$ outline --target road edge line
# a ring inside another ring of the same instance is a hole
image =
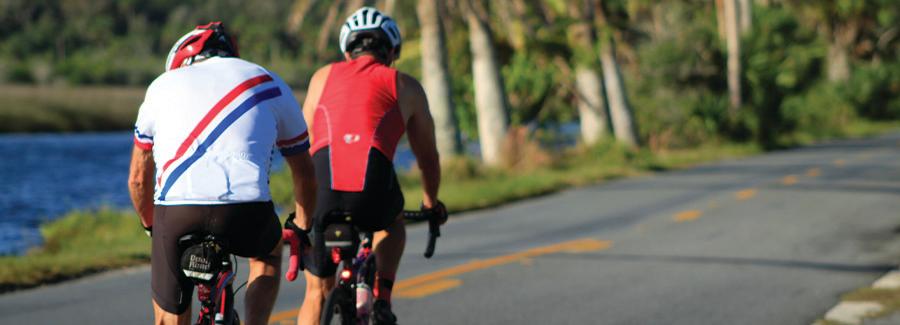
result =
[[[886,307],[879,302],[871,301],[840,301],[827,311],[822,318],[812,323],[812,325],[818,325],[831,324],[829,322],[841,324],[855,325],[862,324],[863,320],[874,314],[882,311]],[[900,268],[886,273],[873,282],[869,288],[880,289],[896,289],[900,288]]]

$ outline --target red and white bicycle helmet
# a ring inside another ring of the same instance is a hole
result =
[[[193,30],[180,38],[175,44],[170,51],[167,58],[165,68],[168,71],[193,64],[199,58],[206,58],[214,56],[227,57],[238,57],[239,55],[237,44],[232,37],[228,35],[225,31],[224,25],[220,22],[211,22],[207,24],[198,26]]]
[[[398,54],[402,41],[399,29],[395,21],[390,17],[371,7],[362,7],[347,18],[340,31],[340,48],[342,52],[349,52],[348,46],[356,40],[360,35],[373,35],[377,37],[388,39],[392,47]]]

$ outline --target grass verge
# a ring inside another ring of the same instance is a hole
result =
[[[42,284],[58,282],[80,276],[105,270],[149,262],[150,241],[143,232],[134,213],[105,208],[95,211],[80,211],[70,213],[58,220],[42,225],[40,230],[45,240],[45,244],[21,256],[0,257],[0,292],[32,287]]]
[[[883,318],[891,315],[900,312],[900,288],[895,288],[891,289],[881,288],[864,287],[845,294],[841,296],[841,301],[846,302],[861,302],[876,303],[882,306],[879,311],[864,316],[863,319],[870,319],[868,320]],[[819,319],[813,324],[818,325],[846,325],[845,323],[831,320]]]

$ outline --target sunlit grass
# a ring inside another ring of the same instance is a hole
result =
[[[45,240],[44,246],[32,250],[23,256],[0,257],[0,292],[18,288],[29,287],[45,283],[55,282],[85,274],[115,268],[145,263],[149,261],[150,239],[144,234],[135,213],[112,210],[104,208],[96,211],[85,211],[73,212],[59,219],[41,226],[40,230]]]

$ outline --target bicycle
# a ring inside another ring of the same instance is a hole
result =
[[[326,299],[319,324],[329,325],[333,322],[344,325],[370,324],[374,310],[373,306],[374,300],[372,289],[374,287],[376,264],[372,248],[373,232],[361,232],[351,224],[352,215],[341,211],[334,211],[329,216],[323,236],[317,236],[318,244],[330,250],[332,261],[338,265],[337,283]],[[302,259],[298,257],[301,241],[309,248],[309,240],[303,236],[293,236],[304,232],[293,224],[293,215],[286,221],[283,237],[291,246],[290,264],[286,277],[290,281],[296,278],[297,268],[303,269]],[[437,239],[440,235],[441,216],[432,210],[403,211],[404,219],[412,221],[429,221],[429,237],[424,256],[429,259],[433,256]]]
[[[237,263],[232,261],[232,257],[223,242],[211,234],[193,233],[181,237],[177,243],[181,252],[181,268],[186,277],[192,281],[197,288],[197,295],[201,305],[199,314],[195,324],[202,325],[222,324],[227,325],[240,325],[240,320],[238,314],[234,307],[234,292],[232,288],[235,272],[232,267]]]

